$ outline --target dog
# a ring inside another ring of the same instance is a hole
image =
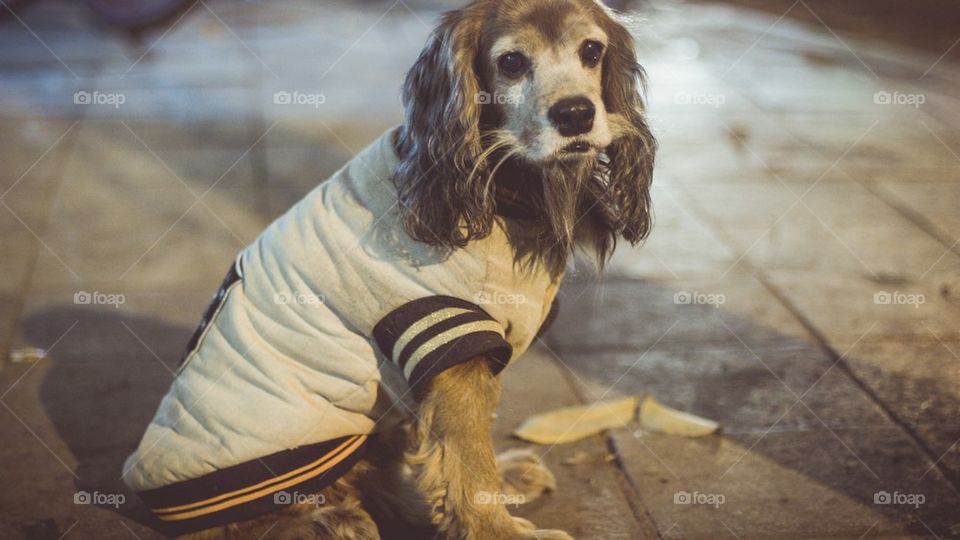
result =
[[[171,388],[124,468],[124,479],[171,532],[198,538],[310,538],[325,539],[430,538],[479,540],[571,538],[562,531],[536,529],[529,521],[511,516],[503,503],[503,492],[538,493],[553,486],[553,477],[533,453],[514,452],[497,459],[490,437],[502,369],[526,350],[555,310],[554,299],[565,269],[578,249],[592,255],[601,269],[620,238],[635,244],[645,239],[652,225],[650,189],[656,145],[645,118],[644,77],[631,36],[612,11],[593,0],[478,0],[445,15],[409,72],[403,86],[404,119],[268,227],[235,261],[194,335]]]

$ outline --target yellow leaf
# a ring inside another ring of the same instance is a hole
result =
[[[595,403],[583,406],[567,407],[529,417],[514,431],[514,435],[522,439],[539,444],[554,444],[571,442],[582,439],[609,429],[623,427],[634,419],[639,400],[637,396],[615,401]]]
[[[45,350],[37,348],[25,348],[12,351],[9,358],[11,363],[32,363],[46,358],[47,354]]]
[[[653,396],[648,396],[643,402],[640,409],[640,421],[643,428],[656,432],[687,437],[696,437],[708,435],[717,431],[719,423],[662,405]]]

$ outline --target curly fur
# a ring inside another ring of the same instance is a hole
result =
[[[491,189],[472,171],[485,168],[483,146],[479,127],[480,105],[476,98],[481,90],[474,69],[480,27],[479,11],[474,8],[447,13],[408,73],[403,89],[404,120],[397,143],[402,160],[395,177],[406,230],[415,238],[432,245],[462,248],[470,239],[486,237],[491,232],[493,212]]]

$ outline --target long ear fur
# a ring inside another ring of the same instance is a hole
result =
[[[617,230],[624,238],[634,245],[648,236],[652,226],[652,212],[649,192],[652,178],[657,143],[644,118],[645,107],[642,92],[645,88],[645,72],[637,61],[632,34],[605,11],[599,18],[608,35],[609,45],[603,68],[603,98],[615,132],[614,142],[605,150],[611,160],[608,193],[618,215]]]
[[[493,223],[494,207],[490,187],[486,183],[486,175],[473,174],[485,166],[481,161],[479,82],[475,71],[482,20],[478,9],[447,12],[407,76],[403,88],[405,118],[396,143],[401,162],[394,179],[399,192],[400,210],[405,229],[412,237],[429,244],[452,248],[464,246],[469,240],[489,236]]]

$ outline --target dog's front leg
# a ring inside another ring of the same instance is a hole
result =
[[[431,382],[421,402],[417,427],[418,447],[410,462],[417,467],[417,484],[432,506],[432,518],[444,539],[469,540],[547,539],[568,540],[572,537],[561,531],[533,530],[526,520],[513,519],[503,504],[492,442],[492,423],[500,391],[498,379],[492,374],[486,358],[479,357],[441,372]]]

